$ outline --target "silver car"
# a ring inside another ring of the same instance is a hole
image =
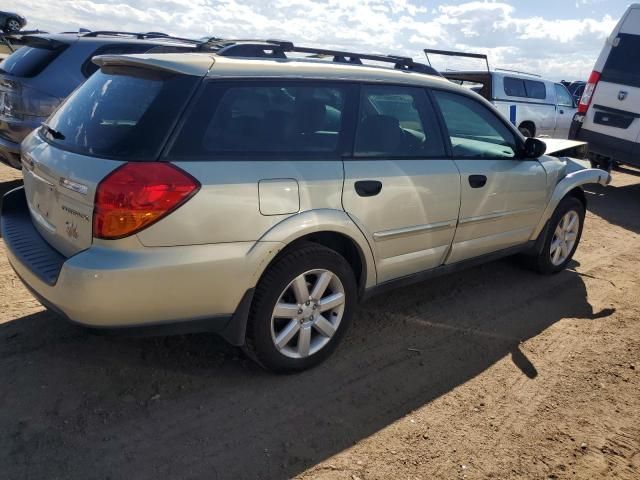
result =
[[[262,365],[275,371],[298,371],[318,364],[335,349],[348,327],[357,303],[376,293],[508,255],[522,253],[533,268],[545,274],[565,268],[579,244],[585,214],[585,197],[580,184],[609,182],[608,172],[578,167],[573,161],[544,155],[545,145],[540,140],[526,139],[483,98],[436,75],[428,75],[399,59],[395,69],[319,59],[251,58],[191,53],[184,54],[101,56],[93,60],[101,67],[39,129],[28,136],[22,147],[24,186],[5,195],[2,208],[2,231],[11,264],[24,283],[43,304],[76,323],[95,328],[147,329],[151,332],[213,331],[243,348]]]

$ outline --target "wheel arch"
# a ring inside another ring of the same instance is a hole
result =
[[[531,235],[530,240],[536,240],[557,207],[561,200],[567,196],[571,196],[577,198],[586,208],[587,200],[582,186],[586,184],[600,184],[604,186],[608,184],[610,180],[610,176],[606,171],[595,169],[583,169],[567,174],[556,186],[552,194],[541,218],[536,228]]]
[[[345,212],[337,210],[313,210],[289,217],[270,229],[259,241],[281,242],[284,246],[259,274],[258,279],[269,266],[294,246],[306,241],[316,243],[336,251],[344,257],[354,270],[360,294],[366,289],[376,284],[376,271],[374,257],[368,240],[361,231]]]

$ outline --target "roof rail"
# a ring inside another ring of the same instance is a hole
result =
[[[495,68],[495,70],[521,74],[542,78],[542,76],[538,74],[535,74],[521,71],[509,69],[501,68]]]
[[[372,54],[319,48],[296,46],[291,41],[275,40],[236,40],[217,39],[202,43],[198,49],[205,50],[211,50],[221,56],[263,58],[288,58],[286,53],[301,53],[310,54],[309,58],[315,58],[332,57],[332,62],[361,65],[363,60],[373,61],[392,64],[396,69],[440,76],[439,72],[430,66],[416,62],[412,58],[392,55]]]
[[[197,44],[201,43],[199,40],[175,37],[162,32],[136,32],[110,31],[105,30],[103,31],[89,31],[87,32],[81,31],[77,33],[85,38],[90,37],[106,36],[127,37],[133,37],[137,39],[166,39],[175,40]]]
[[[490,69],[488,61],[488,58],[486,54],[473,53],[454,51],[443,50],[429,49],[423,49],[427,59],[429,66],[432,66],[431,62],[429,58],[429,54],[450,56],[481,59],[485,60],[486,66],[488,73]]]

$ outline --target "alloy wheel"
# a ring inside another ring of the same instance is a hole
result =
[[[14,32],[20,30],[20,24],[17,20],[13,19],[11,19],[7,22],[7,26],[9,30],[10,31]]]
[[[272,314],[271,323],[271,335],[273,343],[281,354],[291,358],[306,358],[319,351],[327,345],[338,329],[344,313],[346,299],[344,286],[337,275],[327,269],[314,269],[301,274],[292,280],[283,291],[279,297]]]
[[[573,210],[569,210],[561,219],[554,232],[550,247],[551,262],[555,267],[565,262],[571,253],[575,245],[580,225],[580,218],[577,212]]]

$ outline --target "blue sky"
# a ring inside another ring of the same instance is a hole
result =
[[[395,53],[424,60],[422,48],[452,49],[488,53],[492,67],[512,68],[541,74],[554,80],[567,79],[586,79],[605,40],[628,5],[629,0],[474,0],[470,1],[388,0],[71,0],[4,0],[2,8],[19,11],[29,19],[31,27],[50,31],[73,30],[81,27],[93,29],[115,29],[135,31],[162,31],[183,36],[213,35],[226,37],[277,38],[289,39],[299,44],[343,48],[380,53]],[[434,66],[442,69],[476,66],[434,59]]]

